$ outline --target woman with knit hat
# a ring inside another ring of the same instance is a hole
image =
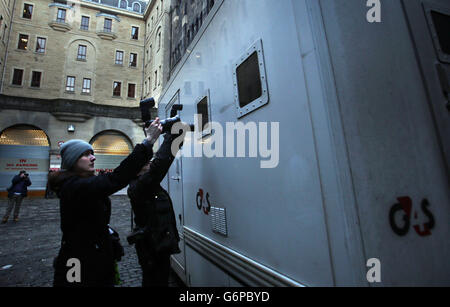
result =
[[[95,158],[92,146],[88,143],[81,140],[70,140],[62,145],[60,151],[62,161],[61,166],[61,171],[50,173],[49,178],[49,185],[57,194],[60,199],[60,210],[62,237],[61,248],[55,262],[54,286],[67,286],[71,287],[88,286],[103,286],[110,287],[114,286],[115,276],[115,263],[114,246],[108,225],[111,212],[111,204],[109,196],[127,186],[128,184],[151,158],[153,154],[152,148],[162,131],[162,127],[157,117],[146,130],[147,137],[142,144],[137,144],[133,151],[113,172],[95,176]],[[73,263],[79,263],[80,270],[79,279],[71,278]]]

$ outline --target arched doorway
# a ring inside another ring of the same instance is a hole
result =
[[[49,167],[49,157],[50,145],[48,136],[42,129],[29,125],[15,125],[3,130],[0,135],[0,190],[3,194],[10,185],[13,177],[18,174],[20,170],[24,170],[30,174],[30,178],[32,185],[28,188],[30,196],[43,196],[45,192]]]
[[[93,146],[96,159],[95,163],[95,167],[97,172],[104,171],[109,172],[116,168],[120,163],[124,159],[130,154],[132,150],[132,146],[131,142],[125,135],[118,131],[108,130],[100,133],[93,137],[90,143]]]

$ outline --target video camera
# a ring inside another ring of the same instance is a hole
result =
[[[174,104],[171,109],[170,118],[164,119],[160,121],[163,128],[162,134],[170,132],[172,127],[174,123],[181,121],[178,111],[180,111],[184,108],[182,104]],[[140,101],[141,116],[144,123],[144,134],[145,132],[145,128],[149,127],[153,121],[151,119],[150,108],[155,107],[155,102],[152,97]],[[190,131],[194,131],[194,125],[189,124]]]

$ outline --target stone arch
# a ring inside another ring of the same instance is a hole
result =
[[[114,141],[118,142],[114,144],[109,144],[113,147],[97,147],[97,151],[94,146],[94,153],[100,153],[107,154],[127,155],[131,152],[133,147],[131,139],[124,133],[118,130],[112,129],[104,130],[100,132],[93,136],[89,142],[93,146],[95,142],[98,146],[102,146],[109,145],[105,143],[110,141]],[[125,144],[129,148],[127,149],[125,148]]]
[[[17,145],[40,146],[47,146],[51,147],[50,139],[47,133],[42,129],[34,125],[18,123],[8,127],[4,129],[0,132],[0,145]],[[21,142],[20,141],[20,136],[24,142],[28,144],[17,144]]]
[[[131,153],[133,149],[132,142],[127,135],[117,130],[103,130],[92,137],[89,143],[93,146],[96,159],[95,166],[97,172],[105,171],[109,172],[116,168],[120,163],[124,159]]]
[[[83,78],[87,78],[91,79],[91,89],[95,88],[95,75],[97,59],[97,48],[96,44],[84,38],[75,37],[66,44],[67,55],[65,60],[64,75],[61,82],[63,82],[61,88],[63,92],[66,88],[66,80],[67,76],[71,76],[75,77],[75,93],[81,93],[82,82]],[[78,48],[79,45],[83,45],[87,47],[86,54],[86,59],[82,60],[77,58]],[[64,94],[63,97],[68,98]]]

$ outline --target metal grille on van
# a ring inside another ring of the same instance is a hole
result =
[[[211,207],[210,214],[211,220],[211,224],[213,232],[226,236],[227,236],[227,228],[226,213],[226,209],[224,208],[215,207]]]

